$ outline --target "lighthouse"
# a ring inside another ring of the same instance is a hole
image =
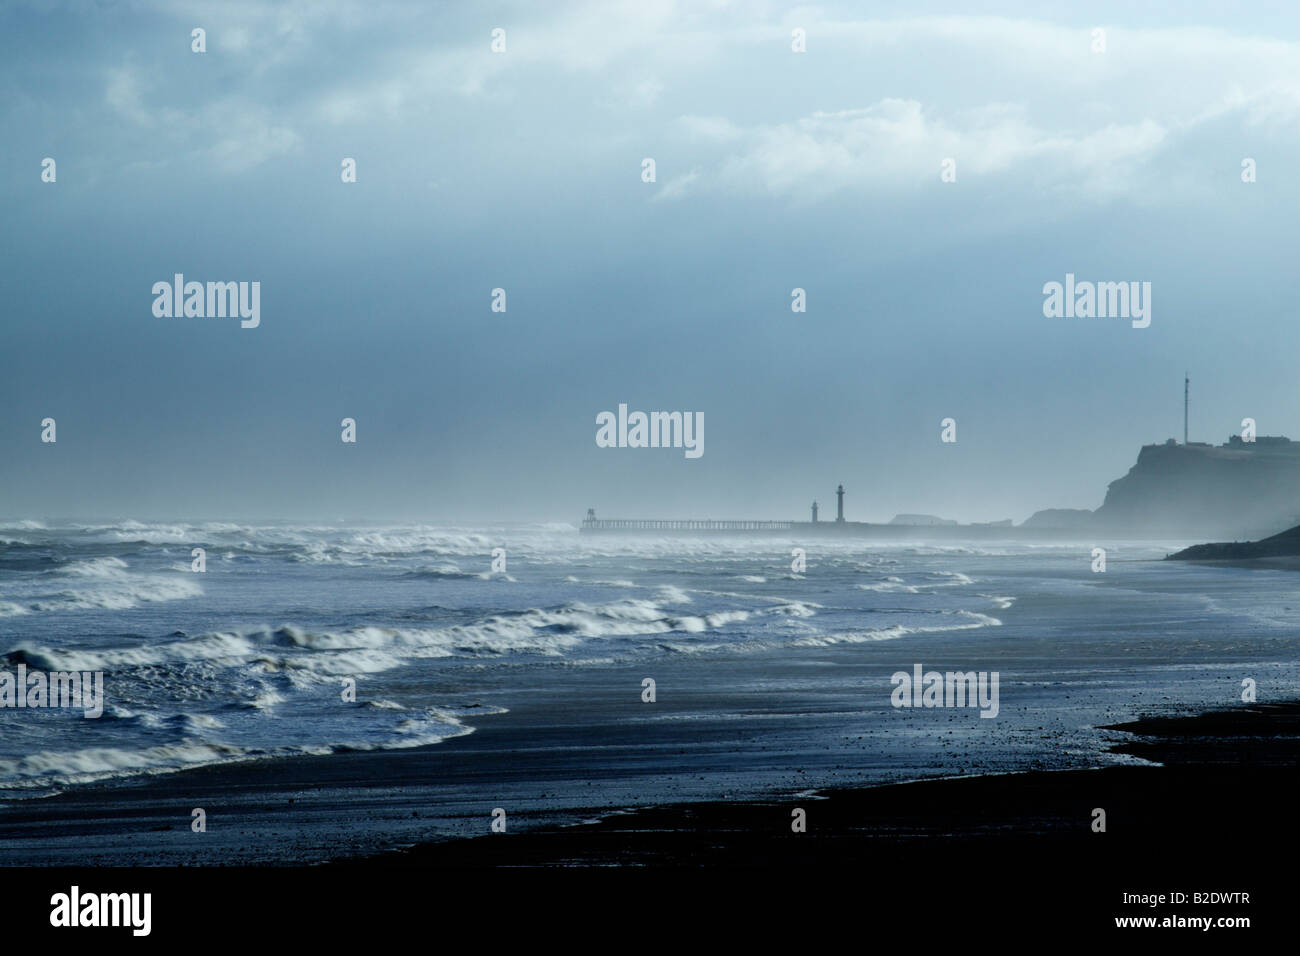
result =
[[[811,516],[812,523],[817,523],[818,519],[818,503],[814,501],[811,507]]]
[[[836,522],[841,523],[845,522],[844,513],[844,489],[841,483],[836,491],[838,502]]]

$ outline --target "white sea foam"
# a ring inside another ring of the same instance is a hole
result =
[[[974,583],[972,579],[966,574],[959,572],[943,571],[938,571],[927,572],[925,578],[939,583],[930,586],[965,586]]]
[[[806,649],[997,625],[997,618],[951,608],[1005,609],[1013,598],[971,593],[972,576],[951,569],[964,550],[943,550],[943,561],[914,560],[906,549],[883,547],[865,555],[861,542],[820,542],[815,574],[787,574],[789,547],[779,539],[581,538],[569,524],[493,530],[445,527],[371,528],[128,521],[77,526],[49,552],[10,552],[0,575],[0,619],[10,660],[49,670],[104,670],[110,690],[100,737],[75,736],[54,717],[23,723],[0,747],[0,785],[55,785],[267,756],[425,745],[473,730],[467,724],[499,707],[451,707],[444,702],[465,674],[487,675],[504,690],[557,669],[626,665],[663,655],[786,653],[790,662],[825,663],[832,657]],[[505,547],[519,580],[487,571],[495,547]],[[208,548],[208,576],[189,572],[190,547]],[[33,525],[20,532],[45,546],[65,531]],[[340,678],[356,678],[357,703],[340,701]],[[853,596],[871,590],[898,595],[884,603]],[[23,614],[75,610],[68,622]],[[279,619],[258,624],[247,612]],[[196,597],[194,604],[153,606]]]
[[[131,774],[178,770],[190,766],[220,762],[239,758],[248,752],[242,748],[201,742],[187,742],[136,749],[102,747],[63,752],[42,751],[16,760],[0,760],[0,780],[7,786],[47,786],[53,783],[82,783]]]
[[[658,588],[658,599],[661,603],[668,604],[686,604],[693,603],[692,599],[686,591],[674,585],[663,585]]]
[[[429,745],[474,732],[474,728],[463,723],[456,708],[429,708],[422,713],[403,716],[378,732],[371,727],[367,735],[333,742],[309,743],[289,743],[263,748],[250,748],[189,738],[178,743],[136,748],[100,747],[66,751],[41,751],[16,759],[0,759],[0,789],[41,789],[144,774],[149,775],[247,759],[298,754],[327,754],[336,751],[402,749]],[[181,715],[203,729],[220,726],[219,722]],[[480,711],[485,713],[504,712],[497,708]]]
[[[53,648],[24,642],[10,652],[10,659],[43,669],[87,671],[205,661],[231,666],[252,662],[268,672],[313,672],[320,675],[374,674],[401,666],[406,659],[491,654],[530,653],[557,656],[587,641],[679,631],[698,633],[748,619],[750,611],[734,610],[685,615],[667,614],[657,603],[643,599],[627,599],[598,605],[575,602],[554,608],[493,615],[476,623],[442,628],[400,628],[364,626],[337,631],[316,631],[290,626],[245,632],[220,632],[137,646],[88,649]],[[793,601],[762,610],[763,614],[806,617],[816,613],[808,606]],[[276,646],[285,649],[285,653],[271,653]]]
[[[892,625],[884,628],[859,631],[810,635],[792,641],[795,646],[829,646],[842,643],[859,643],[899,639],[908,635],[967,630],[1002,625],[1002,620],[986,615],[967,611],[948,612],[963,619],[965,623],[941,625],[914,626]]]
[[[920,589],[914,586],[909,585],[896,578],[888,578],[883,580],[869,583],[861,583],[853,585],[854,589],[885,593],[900,593],[915,594],[920,593]]]
[[[33,647],[22,645],[10,652],[9,657],[28,666],[51,671],[108,671],[121,667],[157,665],[163,663],[223,659],[233,662],[245,660],[253,651],[253,644],[246,636],[230,633],[217,633],[194,638],[143,646],[101,649],[56,649],[39,646]]]
[[[22,608],[21,612],[11,612],[5,616],[26,612],[55,612],[90,609],[121,610],[136,608],[142,604],[184,600],[200,596],[204,591],[191,573],[148,573],[132,572],[124,560],[110,556],[77,561],[24,582],[20,585],[30,593],[26,597],[12,594],[6,604]]]

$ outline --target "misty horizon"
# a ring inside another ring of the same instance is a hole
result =
[[[574,509],[572,514],[530,512],[486,514],[435,512],[421,514],[374,511],[343,512],[265,511],[207,513],[189,512],[13,513],[0,514],[0,521],[11,522],[68,523],[130,521],[172,523],[264,522],[268,524],[329,521],[344,524],[407,524],[505,526],[524,524],[562,524],[577,527],[588,508],[593,508],[601,518],[778,520],[807,521],[813,501],[819,504],[821,522],[831,521],[835,513],[835,486],[845,484],[845,518],[851,522],[887,523],[901,515],[923,515],[958,521],[964,524],[1010,520],[1019,526],[1036,511],[1055,509],[1092,511],[1101,506],[1109,482],[1124,476],[1137,458],[1135,450],[1127,464],[1119,467],[1113,478],[1103,484],[1093,503],[1061,502],[1045,504],[1033,512],[989,517],[993,512],[978,505],[930,511],[902,506],[892,508],[885,502],[870,500],[868,513],[856,512],[854,490],[849,484],[831,482],[804,502],[802,509],[797,506],[767,514],[722,511],[704,512],[657,513],[631,504],[621,513],[594,501]],[[1164,440],[1143,443],[1150,446],[1178,440],[1171,436]],[[1213,441],[1203,442],[1193,437],[1191,442],[1219,445],[1227,442]]]

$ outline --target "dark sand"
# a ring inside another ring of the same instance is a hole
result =
[[[440,842],[312,867],[231,866],[108,868],[57,854],[65,866],[0,868],[14,930],[67,934],[48,927],[51,894],[76,886],[98,892],[151,892],[156,940],[249,943],[254,925],[259,940],[373,944],[398,925],[442,945],[500,945],[506,936],[534,945],[690,944],[823,946],[834,939],[1020,950],[1096,936],[1165,939],[1181,948],[1198,937],[1215,948],[1292,931],[1293,899],[1300,704],[1253,705],[1191,717],[1138,720],[1115,728],[1134,735],[1116,748],[1161,764],[972,777],[873,787],[799,791],[767,799],[683,803],[612,813],[609,805],[589,809],[596,822]],[[143,838],[141,859],[158,859],[150,821],[183,811],[199,794],[240,813],[282,819],[285,787],[302,783],[314,833],[328,815],[385,819],[373,774],[393,766],[391,754],[354,754],[283,762],[272,774],[254,765],[201,770],[152,783],[148,802],[133,808],[125,788],[103,788],[5,812],[3,836],[21,836],[28,854],[39,849],[41,835],[87,840],[128,830]],[[501,754],[451,748],[418,771],[477,791],[501,769]],[[1251,928],[1117,928],[1117,917],[1248,917]],[[534,778],[549,759],[542,753],[516,753],[520,778]],[[1193,893],[1248,892],[1249,901],[1192,903]],[[790,832],[791,808],[807,810],[808,832]],[[1107,810],[1107,832],[1090,828],[1094,807]],[[1167,895],[1157,907],[1124,898],[1146,893]],[[393,788],[391,813],[408,804],[404,786]],[[183,841],[191,838],[182,824],[161,823]],[[249,818],[245,839],[267,832]],[[406,761],[407,774],[427,763]]]
[[[526,830],[577,822],[626,808],[749,798],[782,800],[815,787],[851,788],[886,782],[1045,767],[1044,750],[1084,743],[1052,765],[1091,766],[1100,733],[1076,734],[1080,725],[1113,722],[1134,713],[1107,694],[1059,694],[1053,687],[1021,687],[1022,708],[1000,719],[890,707],[888,669],[858,646],[845,644],[798,662],[761,655],[699,659],[683,654],[656,662],[661,698],[652,710],[640,701],[642,665],[581,668],[553,665],[528,684],[496,678],[466,690],[467,697],[506,707],[508,712],[473,718],[474,733],[427,747],[250,761],[77,787],[47,798],[4,801],[0,808],[0,866],[191,866],[304,865],[424,843],[487,834],[492,808],[507,807],[511,838]],[[1007,672],[1028,672],[1050,642],[1007,626],[994,636]],[[191,809],[205,808],[209,826],[203,835],[190,832]],[[1078,655],[1085,662],[1110,653],[1091,646]],[[1135,690],[1160,706],[1159,688]],[[940,645],[946,635],[935,635],[922,643]]]
[[[1166,870],[1181,863],[1219,867],[1236,855],[1240,874],[1242,857],[1268,846],[1300,848],[1296,806],[1300,744],[1300,702],[1253,706],[1190,717],[1144,719],[1111,727],[1135,737],[1113,749],[1162,764],[944,779],[870,788],[834,789],[778,800],[704,802],[634,810],[585,824],[422,845],[343,866],[394,867],[600,866],[609,864],[740,867],[867,866],[881,854],[938,846],[981,854],[1043,856],[1064,853],[1083,864],[1154,865]],[[798,806],[807,812],[807,832],[791,833],[791,811]],[[1092,811],[1099,806],[1107,811],[1106,833],[1092,832]]]

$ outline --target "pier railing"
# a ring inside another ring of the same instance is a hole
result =
[[[690,520],[588,519],[583,521],[580,527],[583,532],[632,531],[771,531],[790,530],[795,526],[793,521],[712,520],[708,519]]]

